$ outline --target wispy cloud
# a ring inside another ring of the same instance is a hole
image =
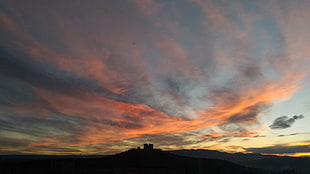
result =
[[[275,102],[287,99],[300,88],[299,84],[308,72],[306,56],[309,44],[300,39],[308,35],[308,25],[301,23],[308,20],[296,20],[294,13],[299,8],[303,9],[302,19],[307,19],[308,11],[296,3],[283,5],[293,9],[288,12],[277,8],[273,11],[266,5],[256,2],[226,4],[217,1],[207,2],[198,0],[190,1],[181,1],[177,3],[148,0],[149,1],[96,1],[88,3],[82,1],[68,2],[29,3],[9,1],[1,1],[0,12],[0,75],[0,138],[5,140],[6,144],[0,144],[10,152],[17,148],[21,153],[25,145],[30,152],[42,152],[55,147],[55,152],[77,153],[87,151],[86,145],[92,153],[96,149],[111,151],[120,150],[107,146],[113,142],[122,147],[127,147],[123,140],[134,142],[155,141],[167,148],[173,148],[162,141],[169,139],[180,147],[190,146],[190,142],[211,141],[225,143],[232,138],[261,136],[261,124],[258,120]],[[219,132],[198,133],[193,136],[189,131],[202,130],[213,126],[218,127]],[[292,32],[286,29],[298,26],[304,29],[301,35],[292,36]],[[288,127],[297,119],[280,118]],[[292,17],[293,25],[283,22],[288,16]],[[17,146],[10,146],[16,142],[22,142]],[[274,127],[284,126],[277,122]],[[253,11],[248,11],[249,7],[253,7]]]
[[[292,155],[296,153],[305,153],[303,152],[309,153],[310,151],[309,141],[308,143],[304,142],[306,143],[302,143],[298,144],[299,143],[291,144],[284,144],[271,146],[258,148],[246,148],[244,149],[250,152],[256,153],[271,154],[290,154]]]

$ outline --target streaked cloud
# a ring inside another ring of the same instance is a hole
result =
[[[245,148],[247,151],[255,153],[272,154],[286,154],[309,153],[310,151],[310,149],[309,142],[306,144],[288,144],[276,145],[267,147],[255,148]]]
[[[301,88],[300,84],[309,72],[307,67],[310,43],[303,40],[308,33],[309,26],[303,22],[309,19],[303,4],[281,2],[289,11],[274,7],[274,3],[249,2],[227,3],[216,1],[200,1],[161,2],[153,0],[141,1],[95,1],[88,3],[81,1],[51,2],[28,2],[4,1],[0,3],[0,94],[0,138],[2,142],[3,153],[8,153],[28,151],[32,153],[93,153],[97,150],[103,152],[115,152],[128,147],[127,143],[134,145],[147,141],[154,142],[167,149],[193,147],[195,142],[203,147],[218,148],[234,138],[254,138],[262,135],[265,130],[259,120],[274,104],[290,98],[295,92]],[[291,35],[295,25],[303,29],[300,34]],[[294,122],[285,117],[280,119],[281,123],[285,122],[288,127]],[[302,9],[297,21],[296,9]],[[285,125],[278,122],[271,128]],[[285,22],[289,15],[292,24]]]

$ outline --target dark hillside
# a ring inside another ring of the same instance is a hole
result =
[[[95,173],[110,174],[110,173],[117,174],[137,174],[142,173],[159,174],[199,174],[203,173],[214,174],[259,174],[264,172],[248,168],[223,160],[211,159],[194,158],[175,155],[164,151],[153,149],[155,150],[131,150],[118,154],[105,157],[95,158],[77,158],[45,159],[25,160],[17,162],[12,161],[6,162],[1,161],[0,170],[0,174],[14,174],[21,173],[28,174],[45,173],[49,174],[52,173],[76,173],[80,174],[85,173],[91,174]]]
[[[244,166],[252,168],[256,168],[271,171],[276,173],[280,173],[284,171],[294,171],[294,173],[303,174],[309,174],[310,168],[310,157],[289,157],[285,156],[263,155],[255,153],[231,153],[221,152],[213,150],[208,150],[198,149],[196,150],[184,150],[168,151],[171,153],[177,155],[196,158],[215,159],[220,159],[225,160]]]

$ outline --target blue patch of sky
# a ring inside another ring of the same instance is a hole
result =
[[[295,93],[290,99],[277,103],[274,104],[270,109],[267,114],[262,117],[260,117],[260,121],[268,125],[271,125],[273,121],[277,118],[281,116],[287,116],[290,118],[294,116],[295,115],[304,115],[304,119],[296,120],[292,127],[290,128],[278,130],[273,130],[276,132],[286,133],[299,132],[309,132],[310,130],[308,123],[310,122],[310,110],[306,106],[309,101],[308,97],[310,92],[310,89],[306,88],[307,89],[300,90]]]

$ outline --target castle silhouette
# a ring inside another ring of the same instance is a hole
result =
[[[147,150],[153,150],[154,149],[154,145],[152,144],[144,144],[143,146],[145,147],[142,149]]]
[[[143,144],[143,149],[140,148],[140,147],[129,149],[129,151],[137,151],[135,150],[142,151],[150,151],[157,150],[161,151],[161,149],[155,149],[153,144]]]

